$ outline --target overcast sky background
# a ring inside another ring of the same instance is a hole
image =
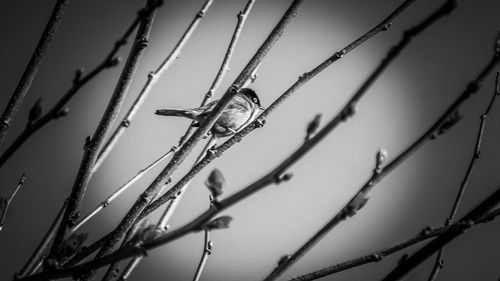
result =
[[[291,181],[278,186],[271,186],[223,213],[234,218],[230,229],[213,232],[214,249],[201,280],[260,280],[272,270],[280,257],[293,252],[347,202],[370,175],[378,147],[386,148],[391,160],[425,131],[490,59],[494,39],[500,29],[500,1],[463,1],[452,15],[441,20],[413,42],[372,87],[359,104],[355,117],[343,124],[289,170],[295,175]],[[412,236],[428,225],[440,227],[447,216],[472,153],[480,115],[485,109],[493,91],[494,77],[493,73],[485,80],[482,90],[460,109],[466,116],[452,131],[426,145],[387,177],[371,192],[368,204],[357,216],[342,223],[285,274],[281,280],[366,254]],[[44,234],[71,188],[82,157],[84,138],[92,134],[103,113],[121,70],[122,65],[104,72],[84,87],[68,105],[71,111],[67,117],[52,122],[37,133],[0,169],[0,196],[8,196],[23,172],[27,173],[27,183],[14,199],[4,230],[0,234],[0,280],[8,280],[20,269]],[[270,116],[265,127],[255,131],[204,170],[192,183],[171,223],[176,228],[208,208],[208,192],[202,183],[215,166],[224,173],[227,183],[224,196],[237,191],[269,171],[302,143],[307,123],[318,113],[322,113],[324,123],[333,116],[401,36],[402,31],[432,12],[442,1],[420,0],[394,21],[393,28],[376,36],[315,77]],[[82,214],[86,214],[115,189],[179,141],[189,121],[177,118],[160,117],[153,114],[156,109],[168,107],[193,107],[199,104],[217,72],[236,23],[236,15],[247,1],[216,0],[176,62],[160,79],[129,129],[91,182],[83,205]],[[253,85],[265,107],[269,105],[305,72],[311,69],[381,21],[403,1],[395,0],[374,1],[348,0],[329,1],[311,0],[304,3],[282,37],[264,60]],[[67,12],[1,151],[5,149],[25,127],[29,109],[42,96],[44,109],[50,108],[70,86],[74,71],[80,67],[90,70],[102,60],[145,2],[141,0],[76,1],[72,0]],[[0,110],[4,108],[28,61],[56,1],[2,0],[0,4],[0,57],[2,93],[0,97]],[[493,223],[476,227],[447,247],[445,267],[438,280],[495,280],[499,279],[500,243],[500,223]],[[174,46],[204,1],[169,1],[158,11],[148,47],[141,61],[121,115],[125,113],[146,80],[147,73],[158,66]],[[202,250],[203,234],[193,234],[151,252],[129,280],[192,280]],[[285,11],[291,0],[257,1],[250,14],[231,62],[231,68],[218,92],[217,97],[229,86]],[[499,184],[500,103],[488,118],[481,158],[459,211],[460,217],[493,191]],[[91,243],[113,229],[137,197],[158,173],[157,168],[85,226],[81,231],[89,231]],[[379,280],[394,267],[403,252],[377,263],[344,272],[322,280]],[[405,280],[426,280],[432,261],[420,267]],[[187,171],[194,160],[194,153],[174,175],[174,183]],[[127,57],[130,44],[120,51],[120,56]]]

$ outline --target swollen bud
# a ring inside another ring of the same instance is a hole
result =
[[[437,131],[437,135],[440,135],[445,133],[459,122],[463,117],[463,115],[457,110],[451,114],[448,118],[441,126]]]
[[[381,166],[384,164],[387,159],[387,154],[388,154],[386,150],[382,148],[380,148],[377,153],[376,156],[376,169],[380,170]]]
[[[207,228],[208,230],[221,229],[229,228],[230,222],[232,221],[232,217],[230,216],[223,216],[215,219],[208,223]]]
[[[314,133],[316,132],[319,127],[321,120],[321,114],[317,114],[314,118],[308,125],[306,131],[306,135],[305,139],[306,141],[311,138]]]
[[[223,193],[223,188],[225,184],[225,179],[222,173],[219,169],[214,169],[210,174],[209,176],[205,182],[205,184],[215,198],[219,196]]]

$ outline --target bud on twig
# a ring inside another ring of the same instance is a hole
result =
[[[214,169],[210,174],[206,181],[205,180],[205,184],[210,191],[214,198],[216,198],[222,194],[223,192],[223,188],[225,184],[225,179],[222,173],[219,169]]]
[[[306,135],[305,139],[306,141],[310,139],[316,132],[319,127],[321,119],[321,114],[317,114],[314,118],[308,125],[306,131]]]
[[[458,110],[454,112],[448,117],[448,118],[437,131],[437,135],[441,135],[445,133],[459,122],[463,117],[463,116]]]
[[[377,153],[376,156],[376,166],[375,170],[378,171],[380,171],[383,165],[387,159],[387,152],[385,149],[381,148],[380,148]]]
[[[232,221],[232,217],[230,216],[223,216],[215,219],[208,223],[207,228],[208,230],[221,229],[229,228],[230,222]]]

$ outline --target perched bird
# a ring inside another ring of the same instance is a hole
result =
[[[242,88],[233,98],[226,107],[214,125],[211,130],[212,134],[216,137],[225,137],[234,134],[252,122],[257,116],[259,109],[263,110],[258,97],[254,90],[247,88]],[[193,126],[199,126],[199,123],[205,119],[212,111],[219,100],[215,100],[205,105],[200,107],[189,109],[160,109],[156,111],[156,115],[185,117],[196,121],[197,123]]]

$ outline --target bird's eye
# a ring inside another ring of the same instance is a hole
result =
[[[255,97],[253,100],[254,103],[258,103],[258,101]]]

